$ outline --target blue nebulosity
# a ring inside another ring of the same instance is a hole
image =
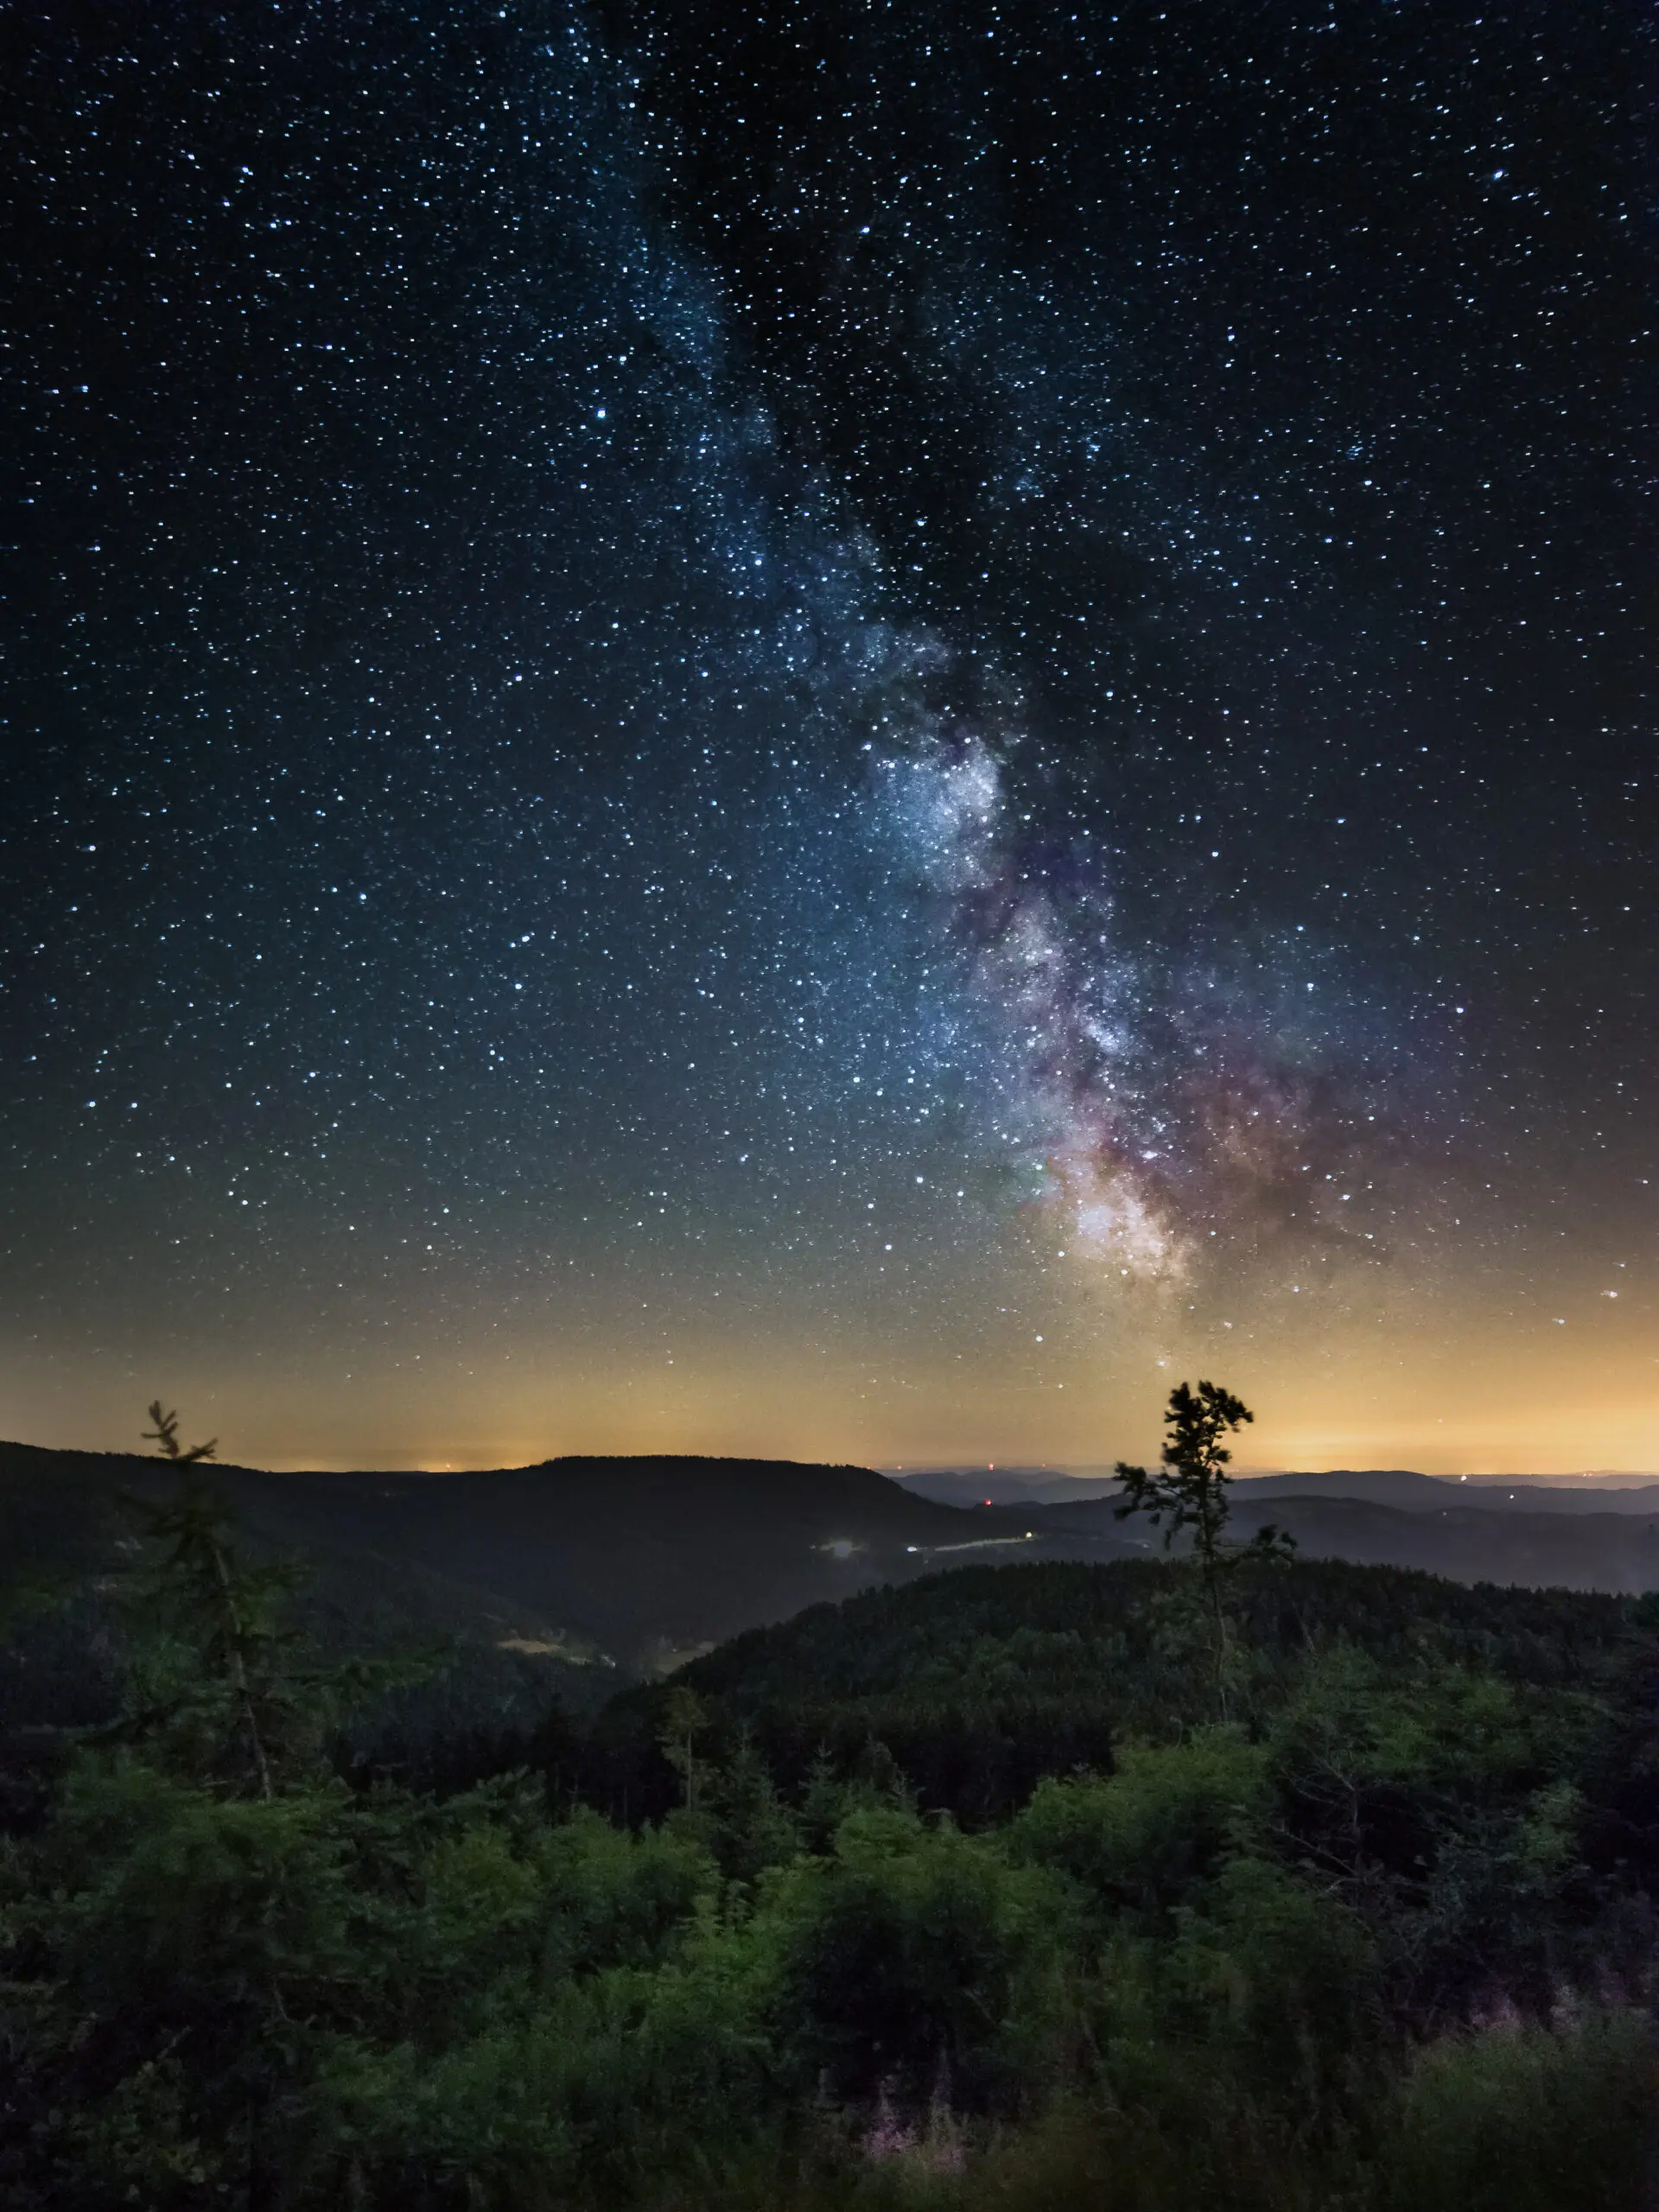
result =
[[[581,1331],[652,1290],[766,1323],[786,1307],[970,1335],[1020,1274],[1064,1252],[1107,1281],[1205,1297],[1498,1268],[1525,1286],[1563,1221],[1599,1251],[1648,1226],[1653,811],[1642,637],[1650,35],[1633,8],[1298,7],[1265,11],[844,8],[725,24],[715,10],[367,3],[217,11],[45,9],[7,92],[24,336],[9,371],[14,498],[3,957],[6,1332],[18,1355],[219,1330],[342,1351],[416,1325],[457,1342],[517,1312]]]

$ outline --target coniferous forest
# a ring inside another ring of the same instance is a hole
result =
[[[1138,1503],[1198,1536],[1179,1558],[957,1569],[753,1631],[587,1718],[550,1709],[532,1726],[444,1740],[445,1702],[421,1700],[442,1653],[326,1654],[302,1633],[303,1562],[249,1557],[211,1475],[155,1408],[176,1492],[132,1503],[127,1562],[90,1589],[20,1572],[9,1591],[9,1663],[48,1665],[67,1619],[103,1645],[110,1697],[6,1738],[0,1893],[0,2204],[6,2207],[304,2208],[1029,2208],[1262,2212],[1611,2212],[1651,2202],[1659,1605],[1650,1599],[1457,1585],[1398,1570],[1296,1560],[1281,1542],[1226,1542],[1225,1407],[1194,1398]]]

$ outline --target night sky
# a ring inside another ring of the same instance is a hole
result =
[[[99,1],[0,10],[7,229],[4,798],[0,806],[0,1433],[42,1443],[130,1447],[157,1392],[232,1458],[269,1465],[494,1465],[571,1450],[690,1449],[864,1460],[1104,1461],[1148,1449],[1171,1382],[1211,1374],[1257,1407],[1254,1464],[1659,1469],[1659,958],[1652,695],[1656,42],[1637,0],[1186,0],[1186,4],[461,4],[460,0]]]

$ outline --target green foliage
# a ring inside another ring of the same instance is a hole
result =
[[[1469,2004],[1499,1959],[1510,1978],[1537,2000],[1579,1947],[1577,1933],[1595,1908],[1580,1836],[1587,1810],[1577,1777],[1588,1774],[1610,1719],[1605,1706],[1580,1691],[1541,1687],[1422,1657],[1404,1675],[1386,1674],[1361,1655],[1341,1649],[1311,1666],[1301,1688],[1276,1716],[1268,1738],[1282,1853],[1310,1878],[1325,1884],[1375,1926],[1394,1955],[1414,2016],[1429,2024]]]
[[[760,1904],[760,1925],[781,1929],[785,2044],[804,2082],[822,2081],[836,2098],[871,2099],[885,2086],[905,2099],[925,2101],[941,2081],[971,2110],[1014,2099],[1023,2058],[1030,2059],[1039,1998],[1058,1970],[1071,1920],[1066,1891],[1039,1869],[1017,1867],[988,1840],[963,1836],[947,1820],[931,1827],[906,1810],[874,1808],[851,1814],[841,1825],[828,1858],[800,1861],[774,1880]]]
[[[293,1710],[284,1694],[282,1658],[293,1637],[285,1616],[298,1577],[278,1565],[250,1571],[238,1559],[231,1537],[233,1517],[228,1504],[192,1471],[206,1446],[175,1456],[183,1470],[175,1496],[159,1505],[135,1497],[129,1503],[155,1556],[150,1573],[136,1588],[130,1608],[136,1637],[124,1715],[130,1736],[155,1738],[187,1771],[207,1766],[271,1796],[277,1739],[288,1733]]]
[[[618,1700],[588,1744],[550,1710],[539,1767],[440,1792],[334,1776],[321,1753],[333,1713],[376,1684],[376,1668],[321,1669],[292,1630],[289,1572],[243,1559],[222,1507],[184,1454],[178,1496],[149,1510],[118,1726],[61,1736],[30,1827],[0,1845],[0,2209],[201,2212],[1421,2212],[1637,2206],[1652,2145],[1649,1996],[1659,1832],[1650,1622],[1616,1599],[1460,1588],[1390,1572],[1227,1559],[1230,1721],[1217,1725],[1215,1649],[1195,1573],[1154,1564],[968,1571],[817,1610]]]
[[[1244,1849],[1265,1827],[1268,1802],[1265,1751],[1229,1732],[1211,1728],[1168,1748],[1128,1747],[1112,1777],[1046,1779],[1007,1829],[1007,1847],[1016,1861],[1061,1870],[1087,1895],[1093,1925],[1118,1927],[1126,1913],[1152,1932],[1216,1873],[1228,1853]]]
[[[738,1881],[752,1884],[766,1868],[788,1863],[800,1851],[804,1821],[782,1798],[770,1769],[747,1732],[741,1734],[731,1756],[715,1774],[710,1792],[715,1813],[710,1840],[723,1871]]]
[[[693,1691],[677,1683],[668,1691],[664,1705],[659,1740],[665,1759],[679,1776],[684,1808],[690,1811],[697,1804],[701,1771],[698,1746],[708,1728],[708,1715],[702,1704]]]
[[[1167,1432],[1157,1471],[1119,1461],[1116,1471],[1124,1488],[1117,1518],[1142,1515],[1162,1529],[1166,1551],[1189,1532],[1211,1644],[1219,1718],[1228,1720],[1237,1686],[1237,1670],[1222,1586],[1223,1569],[1240,1558],[1240,1548],[1224,1544],[1224,1531],[1230,1512],[1227,1468],[1233,1454],[1222,1440],[1255,1418],[1240,1399],[1220,1386],[1201,1380],[1195,1393],[1184,1381],[1170,1393],[1165,1420]],[[1262,1566],[1288,1564],[1296,1548],[1294,1538],[1267,1523],[1243,1552]]]
[[[1167,2052],[1182,2050],[1196,2058],[1201,2077],[1275,2120],[1291,2138],[1326,2133],[1351,2116],[1377,2044],[1383,2020],[1382,1971],[1366,1929],[1340,1900],[1309,1885],[1271,1859],[1251,1854],[1230,1857],[1193,1904],[1179,1911],[1173,1937],[1160,1945],[1134,1938],[1116,1954],[1121,1982],[1109,1987],[1101,2018],[1108,2034],[1108,2069],[1117,2070],[1132,2100],[1157,2106],[1153,2081],[1167,2081]],[[1185,2118],[1190,2089],[1182,2086],[1175,2109]]]
[[[1383,2153],[1388,2212],[1635,2212],[1649,2202],[1656,2054],[1651,2023],[1640,2012],[1597,2011],[1554,2027],[1516,2022],[1445,2039],[1426,2049],[1412,2066],[1399,2096],[1396,2121]]]
[[[245,1562],[238,1548],[234,1510],[200,1468],[216,1449],[212,1442],[184,1448],[176,1440],[177,1414],[150,1408],[161,1454],[178,1470],[176,1488],[160,1501],[128,1495],[121,1502],[140,1533],[142,1561],[126,1578],[118,1608],[126,1633],[124,1691],[114,1733],[176,1773],[206,1778],[270,1799],[282,1780],[319,1771],[326,1740],[354,1708],[422,1681],[434,1670],[435,1655],[352,1655],[327,1666],[310,1650],[296,1622],[296,1602],[306,1580],[302,1567],[284,1560]]]

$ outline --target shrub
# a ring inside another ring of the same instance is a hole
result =
[[[1630,2012],[1599,2012],[1557,2031],[1538,2027],[1499,2028],[1444,2039],[1425,2049],[1408,2077],[1382,2158],[1389,2212],[1638,2212],[1654,2141],[1656,2057],[1652,2031],[1644,2018]]]

